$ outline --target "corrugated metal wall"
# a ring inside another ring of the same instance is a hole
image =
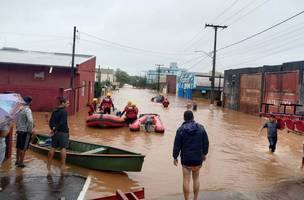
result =
[[[251,74],[253,75],[246,74],[242,74],[240,77],[240,91],[239,106],[239,110],[246,113],[255,114],[259,112],[261,93],[262,77],[261,73],[257,74]]]
[[[226,70],[224,76],[224,107],[254,114],[258,114],[259,108],[265,108],[260,105],[263,103],[272,103],[276,106],[271,106],[269,111],[276,112],[282,112],[284,108],[279,104],[284,103],[291,103],[302,104],[303,106],[297,108],[297,111],[304,113],[304,61],[297,62],[284,63],[281,65],[266,66],[253,68],[246,68]],[[257,97],[261,97],[257,107]],[[287,112],[291,112],[293,108],[287,108]],[[258,85],[260,85],[260,96],[258,91]],[[260,79],[255,75],[261,74]],[[256,101],[250,105],[247,104],[253,101]]]
[[[266,103],[270,103],[275,105],[268,108],[270,112],[283,112],[283,106],[281,106],[282,102],[284,104],[294,104],[298,103],[299,83],[299,72],[300,71],[296,70],[294,71],[272,72],[265,73],[263,102]],[[291,107],[287,107],[287,112],[292,114],[293,110]]]

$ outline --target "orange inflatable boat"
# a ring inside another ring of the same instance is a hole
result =
[[[164,126],[159,117],[159,115],[155,114],[142,114],[136,121],[129,126],[129,129],[132,131],[139,131],[141,125],[146,125],[147,120],[151,120],[151,124],[154,128],[154,131],[158,133],[164,133],[165,129],[164,130]]]
[[[90,116],[89,115],[86,121],[86,125],[92,127],[109,127],[107,128],[114,127],[123,127],[125,124],[125,120],[122,118],[114,115],[104,114],[94,114]]]

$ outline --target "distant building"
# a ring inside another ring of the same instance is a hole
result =
[[[159,75],[160,83],[166,83],[166,75],[174,75],[178,78],[180,77],[182,73],[186,72],[186,70],[177,67],[177,63],[173,63],[175,62],[169,64],[171,65],[168,67],[160,67],[159,72],[159,74],[157,68],[154,70],[148,70],[147,75],[147,83],[150,84],[157,83],[158,81],[158,73]]]
[[[108,81],[111,83],[115,82],[116,81],[115,72],[113,69],[105,68],[100,68],[100,79],[101,82]],[[99,78],[99,69],[97,68],[96,67],[95,81],[97,82]]]
[[[2,48],[0,51],[0,92],[11,91],[25,95],[32,96],[33,100],[32,107],[33,111],[51,111],[57,104],[59,96],[68,98],[71,104],[69,108],[69,113],[73,114],[86,106],[94,96],[94,82],[95,74],[96,56],[88,55],[75,54],[74,85],[75,89],[73,91],[70,86],[71,78],[71,62],[72,58],[71,54],[21,50],[13,48]]]
[[[211,88],[211,80],[210,82],[211,74],[207,73],[187,72],[183,74],[182,74],[178,81],[178,96],[184,98],[191,99],[194,97],[200,97],[208,99],[210,98]],[[223,88],[224,82],[224,78],[221,74],[217,73],[215,77],[215,100],[221,100],[221,95]]]

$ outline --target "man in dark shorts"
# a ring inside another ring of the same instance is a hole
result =
[[[17,149],[16,156],[16,160],[15,165],[22,168],[25,167],[24,162],[25,153],[29,146],[30,141],[33,130],[34,125],[33,121],[32,112],[30,108],[31,102],[32,102],[32,98],[28,96],[27,96],[23,98],[23,99],[25,103],[18,114],[16,120],[16,133],[17,137],[16,144],[16,151]]]
[[[63,173],[66,167],[65,165],[66,157],[66,148],[68,148],[69,142],[69,130],[67,120],[68,114],[66,110],[66,109],[69,105],[69,100],[68,102],[65,98],[61,98],[59,101],[60,105],[53,111],[49,122],[49,126],[52,132],[51,135],[52,135],[52,139],[51,148],[48,154],[48,159],[47,168],[50,172],[51,168],[51,164],[54,155],[55,149],[60,149],[61,153],[61,172]]]
[[[192,172],[193,183],[193,187],[194,195],[193,200],[198,200],[199,191],[200,185],[199,178],[199,174],[202,164],[206,159],[206,155],[208,154],[209,146],[209,142],[207,134],[204,128],[201,124],[195,122],[194,119],[193,112],[189,110],[184,112],[184,122],[179,128],[176,133],[173,151],[174,165],[177,166],[178,162],[178,157],[180,153],[183,175],[183,188],[184,196],[185,200],[189,199],[190,184],[191,174]]]
[[[269,143],[269,152],[274,153],[276,148],[277,140],[277,129],[279,129],[279,126],[274,115],[271,115],[268,122],[267,122],[261,127],[259,131],[258,136],[261,134],[263,128],[267,128],[267,135]]]

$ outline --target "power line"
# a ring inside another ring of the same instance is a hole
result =
[[[194,35],[191,39],[192,40],[190,40],[183,45],[184,47],[183,46],[183,51],[188,50],[193,44],[192,45],[193,41],[195,41],[196,38],[201,34],[202,30],[199,31],[199,32]]]
[[[191,62],[198,59],[198,58],[202,58],[201,54],[200,56],[192,58],[188,60],[181,63],[180,65],[183,65]]]
[[[126,45],[115,42],[101,38],[91,34],[83,32],[79,32],[81,33],[88,36],[93,38],[104,42],[121,48],[130,49],[137,51],[148,52],[148,53],[159,54],[176,55],[190,55],[194,53],[186,53],[170,52],[161,52],[155,51],[144,49],[139,48]]]
[[[250,56],[246,59],[239,63],[235,64],[229,64],[235,66],[242,64],[251,63],[258,61],[256,60],[261,60],[261,58],[269,57],[270,56],[285,52],[291,49],[296,49],[303,46],[304,43],[298,43],[298,45],[286,45],[273,48],[267,50],[267,51],[259,53],[263,55],[260,55]]]
[[[218,49],[217,51],[220,51],[236,45],[246,41],[259,35],[280,25],[300,15],[304,13],[304,11],[302,11],[298,13],[278,23],[257,33],[254,34],[239,41],[235,42],[231,44]]]
[[[267,3],[271,1],[272,0],[265,0],[265,1],[258,5],[252,9],[248,11],[248,12],[243,15],[242,15],[234,20],[230,23],[229,24],[228,26],[232,26],[230,25],[234,24],[240,20],[247,16],[261,7]]]
[[[210,20],[214,22],[223,15],[236,4],[239,0],[236,0],[231,3],[233,4],[231,4],[227,7],[219,14],[212,20]]]
[[[221,24],[225,23],[231,19],[235,16],[242,12],[244,10],[252,4],[258,0],[252,0],[236,12],[230,16],[226,18],[224,18],[226,19],[222,21]]]
[[[197,62],[190,66],[190,67],[186,69],[187,71],[191,69],[200,63],[207,58],[209,57],[207,56],[206,56],[202,58]]]
[[[279,32],[279,34],[270,35],[269,37],[264,38],[253,44],[247,44],[247,46],[242,46],[242,49],[236,49],[231,51],[225,52],[220,53],[219,58],[225,57],[230,56],[228,57],[235,56],[239,56],[240,54],[244,54],[257,50],[264,50],[264,47],[267,47],[279,44],[288,42],[297,41],[299,37],[297,36],[303,36],[303,34],[298,34],[304,29],[303,25],[299,27],[298,28],[299,24],[296,24],[297,29],[292,29],[292,27],[287,27],[287,29],[285,29]],[[246,48],[246,51],[244,51],[244,48]],[[280,39],[279,40],[279,41],[276,40]],[[285,31],[288,30],[287,32]]]

